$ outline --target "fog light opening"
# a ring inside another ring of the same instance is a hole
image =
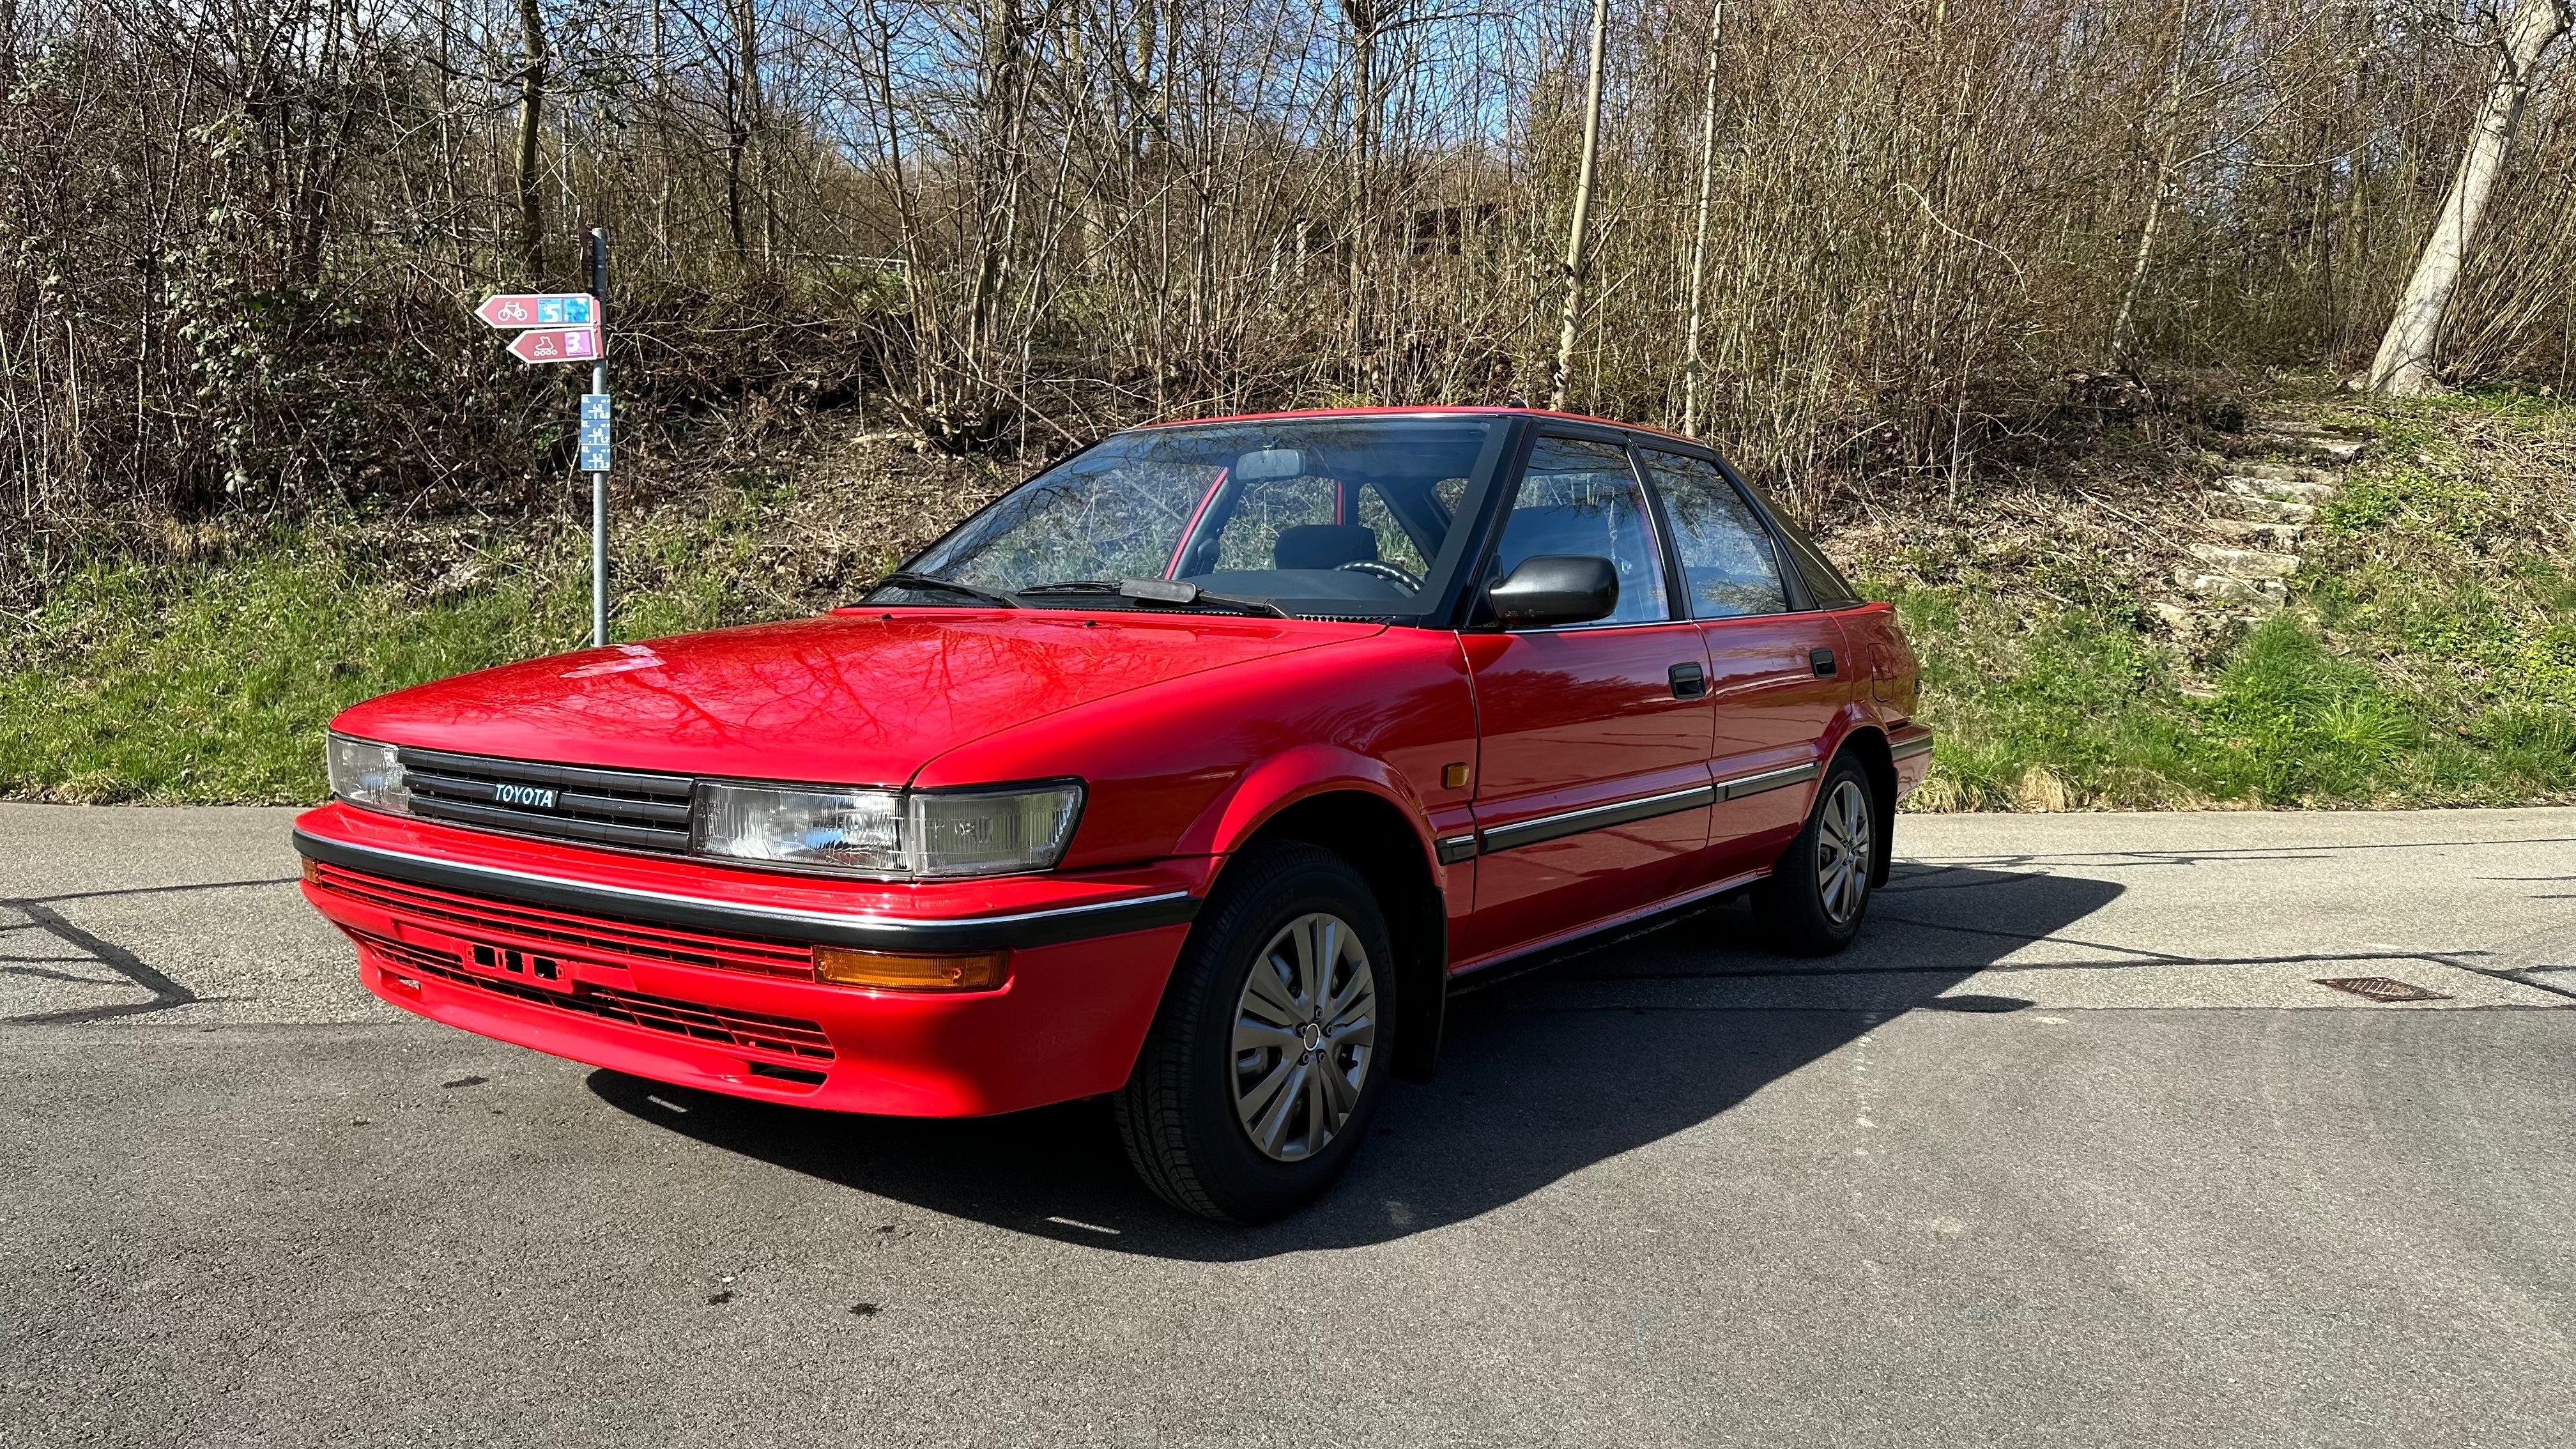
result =
[[[1000,988],[1008,979],[1008,952],[946,953],[892,952],[819,945],[813,949],[814,976],[819,983],[887,990],[946,992],[985,991]]]

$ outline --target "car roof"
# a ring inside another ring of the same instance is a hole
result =
[[[1587,415],[1528,407],[1431,405],[1404,407],[1358,407],[1290,410],[1204,418],[1174,419],[1139,425],[1130,431],[1227,423],[1314,418],[1446,415],[1519,416],[1542,420],[1582,423],[1660,438],[1695,448],[1709,449],[1708,443],[1663,429]]]

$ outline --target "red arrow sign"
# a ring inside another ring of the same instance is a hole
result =
[[[524,363],[589,362],[598,358],[598,333],[589,327],[563,329],[540,329],[524,332],[512,341],[508,349]]]
[[[585,294],[500,294],[485,298],[474,314],[488,326],[501,329],[572,326],[595,326],[599,321],[595,299]]]

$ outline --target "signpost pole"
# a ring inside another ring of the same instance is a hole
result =
[[[608,477],[612,455],[613,401],[607,390],[605,299],[608,287],[607,240],[604,228],[590,227],[581,236],[587,291],[571,293],[494,294],[475,307],[476,318],[493,329],[517,332],[507,350],[522,363],[533,365],[586,361],[592,366],[591,390],[582,400],[577,469],[592,476],[592,560],[593,646],[605,647],[608,637]]]
[[[609,474],[604,468],[592,472],[592,559],[593,647],[604,647],[608,641],[608,542]],[[605,397],[609,392],[606,346],[605,303],[607,288],[607,240],[604,228],[592,227],[587,234],[588,284],[598,322],[599,343],[593,358],[591,392]]]

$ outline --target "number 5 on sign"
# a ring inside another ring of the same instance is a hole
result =
[[[600,322],[596,299],[586,294],[497,294],[486,298],[476,309],[476,316],[487,325],[497,329],[512,329],[532,327],[594,327]]]

